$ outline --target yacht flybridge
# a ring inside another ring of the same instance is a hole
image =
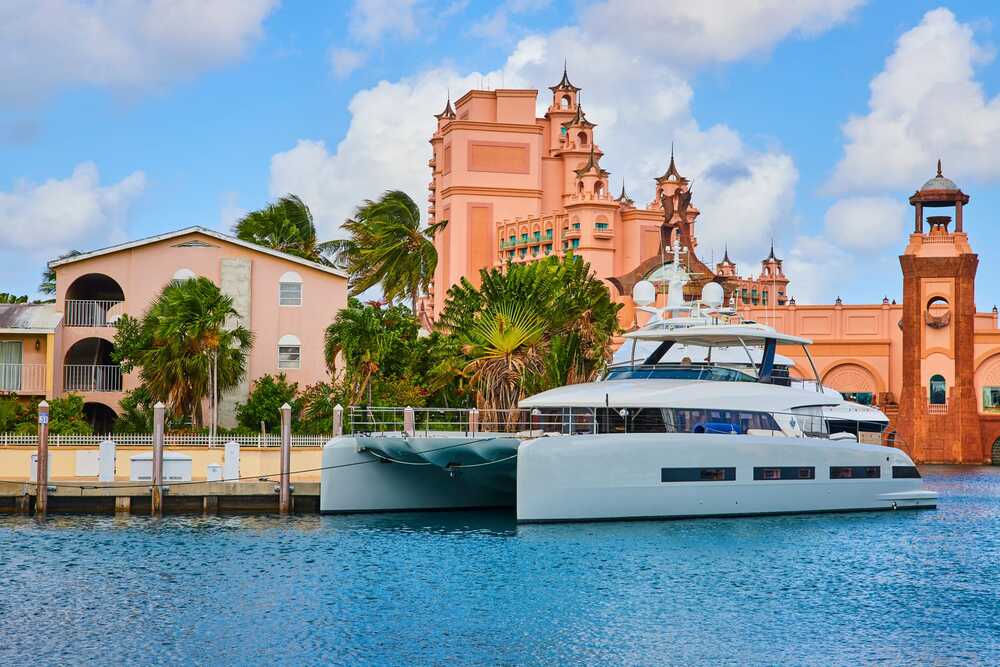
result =
[[[519,521],[539,522],[669,518],[936,507],[937,493],[923,489],[919,472],[904,451],[882,444],[887,418],[877,409],[851,403],[816,380],[812,385],[788,378],[790,361],[777,353],[778,346],[801,346],[814,374],[807,339],[784,334],[759,323],[741,321],[732,308],[723,308],[720,285],[706,284],[701,301],[686,305],[680,297],[684,276],[675,268],[665,309],[650,308],[656,293],[648,283],[636,285],[635,301],[654,316],[646,326],[625,334],[627,361],[620,358],[599,381],[559,387],[527,398],[509,413],[359,408],[350,411],[352,435],[332,439],[324,449],[321,505],[323,513],[513,506]]]

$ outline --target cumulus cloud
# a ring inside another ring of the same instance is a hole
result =
[[[975,41],[972,26],[958,22],[951,10],[940,8],[926,13],[919,24],[901,36],[881,72],[870,82],[869,114],[850,118],[842,128],[847,142],[842,156],[827,187],[831,192],[870,191],[915,187],[932,175],[936,158],[943,157],[946,174],[989,180],[1000,177],[1000,163],[995,157],[1000,151],[1000,96],[987,98],[980,83],[974,79],[975,67],[989,61],[993,54]]]
[[[777,148],[759,149],[747,145],[735,130],[725,125],[702,127],[693,116],[691,105],[693,92],[684,72],[691,60],[662,47],[662,34],[658,40],[634,39],[633,31],[644,19],[662,27],[680,20],[658,5],[645,8],[642,19],[632,8],[611,2],[585,9],[580,24],[521,39],[500,69],[490,72],[463,73],[448,67],[433,68],[395,82],[384,81],[355,95],[349,106],[352,118],[345,137],[334,147],[319,139],[306,138],[271,159],[271,195],[296,192],[311,206],[326,235],[333,235],[358,201],[390,188],[403,188],[422,205],[430,173],[425,163],[430,156],[429,138],[448,89],[457,95],[485,80],[511,87],[539,88],[539,114],[550,102],[546,87],[560,78],[563,59],[568,59],[571,80],[583,89],[583,105],[590,120],[597,123],[596,141],[606,155],[601,164],[612,172],[612,189],[617,190],[624,179],[631,196],[642,204],[653,198],[653,179],[666,169],[671,142],[677,143],[677,162],[683,174],[694,181],[695,203],[702,211],[698,232],[704,248],[720,248],[727,241],[734,254],[761,258],[777,225],[789,215],[798,175],[791,157]],[[846,18],[857,2],[808,2],[779,13],[774,2],[737,3],[740,18],[758,27],[754,30],[730,20],[721,4],[710,2],[697,11],[675,3],[684,24],[715,45],[701,44],[703,59],[727,60],[770,47],[785,35],[820,30]],[[601,20],[617,12],[620,18],[611,23]]]
[[[0,192],[0,239],[5,248],[33,252],[45,251],[49,254],[81,245],[92,247],[102,242],[122,239],[128,208],[145,189],[146,181],[143,171],[137,171],[110,185],[101,185],[99,170],[93,162],[78,164],[69,177],[64,179],[51,179],[41,183],[18,181],[10,192]]]
[[[838,295],[834,290],[846,287],[845,279],[856,275],[856,259],[845,251],[833,245],[825,237],[804,235],[796,238],[789,254],[783,263],[785,274],[790,277],[789,294],[795,298],[798,304],[829,303]]]
[[[360,51],[346,48],[332,48],[330,54],[330,65],[333,73],[336,78],[341,79],[345,78],[363,65],[366,59],[366,54]]]
[[[405,37],[411,37],[417,35],[417,19],[415,14],[416,0],[355,0],[351,13],[349,28],[352,37],[362,42],[375,43],[388,34],[395,33]]]
[[[11,102],[35,101],[61,88],[76,86],[104,86],[128,90],[145,89],[178,79],[183,79],[239,59],[262,33],[262,22],[277,4],[277,0],[152,0],[145,2],[118,0],[96,3],[83,3],[72,0],[9,0],[0,5],[0,100]]]
[[[890,197],[861,196],[841,199],[833,204],[828,210],[825,216],[825,235],[841,247],[863,253],[877,252],[900,244],[905,237],[904,228],[907,215],[907,208],[904,202]]]
[[[610,0],[590,6],[583,14],[581,26],[597,35],[610,28],[625,37],[639,50],[677,62],[693,63],[734,61],[753,53],[771,49],[775,44],[791,35],[815,35],[845,21],[864,0],[802,0],[792,3],[781,0],[744,0],[737,2],[722,0],[704,0],[700,2],[685,0],[663,0],[653,3],[640,3],[629,0]]]

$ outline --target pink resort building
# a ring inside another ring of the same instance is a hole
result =
[[[191,227],[50,262],[56,274],[56,303],[0,305],[0,391],[48,398],[73,393],[83,396],[88,417],[99,432],[104,431],[117,414],[122,396],[139,383],[135,374],[123,374],[112,358],[115,319],[124,314],[140,317],[168,282],[202,276],[210,279],[232,298],[242,323],[255,333],[255,343],[249,359],[248,379],[236,390],[220,397],[220,424],[234,425],[235,404],[245,400],[253,380],[263,375],[283,373],[302,387],[328,378],[323,352],[324,331],[347,301],[347,276],[339,270],[200,227]]]
[[[464,278],[477,282],[480,269],[512,262],[529,262],[554,254],[574,253],[589,262],[598,276],[607,281],[615,298],[625,304],[621,322],[627,326],[635,320],[630,297],[632,284],[661,266],[662,246],[677,235],[686,248],[696,248],[695,223],[700,211],[693,205],[689,181],[680,174],[672,154],[665,172],[655,180],[652,201],[638,207],[622,187],[617,197],[610,192],[609,173],[599,165],[603,154],[597,142],[597,125],[588,119],[579,100],[580,89],[572,84],[565,70],[562,79],[550,89],[552,98],[543,118],[536,118],[537,90],[471,90],[436,116],[438,125],[430,141],[432,147],[429,218],[433,221],[449,220],[448,225],[434,240],[440,257],[432,291],[424,301],[424,317],[431,322],[442,307],[449,287]],[[726,254],[721,266],[729,286],[745,304],[785,304],[788,281],[773,253],[763,261],[759,278],[740,277]],[[664,236],[664,220],[669,224],[669,234]]]

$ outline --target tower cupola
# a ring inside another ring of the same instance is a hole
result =
[[[963,206],[969,202],[970,197],[961,191],[954,181],[943,175],[941,162],[939,158],[935,176],[926,181],[908,200],[915,210],[914,234],[924,234],[924,208],[954,208],[954,233],[964,233],[963,222]],[[927,217],[931,233],[936,234],[947,233],[947,226],[952,217],[939,215]]]
[[[557,111],[570,112],[575,111],[578,105],[578,94],[580,89],[572,84],[568,77],[566,62],[564,60],[564,68],[561,80],[555,85],[549,87],[553,94],[553,99],[549,111]]]

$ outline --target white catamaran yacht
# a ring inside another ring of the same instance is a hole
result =
[[[515,506],[518,521],[539,522],[701,517],[936,507],[937,493],[924,489],[917,468],[903,450],[879,444],[888,419],[875,408],[853,404],[815,380],[812,384],[790,381],[787,370],[791,362],[777,354],[778,346],[802,346],[814,372],[807,339],[782,333],[759,323],[741,321],[732,309],[722,308],[722,288],[713,282],[705,286],[700,303],[683,303],[684,274],[675,268],[665,309],[650,308],[652,285],[639,283],[634,297],[654,316],[646,326],[625,335],[633,359],[612,365],[600,381],[559,387],[524,399],[512,415],[445,414],[431,423],[431,414],[402,411],[402,424],[386,417],[388,410],[353,410],[352,435],[333,439],[325,446],[320,509],[326,513]],[[653,350],[636,358],[641,341]]]

